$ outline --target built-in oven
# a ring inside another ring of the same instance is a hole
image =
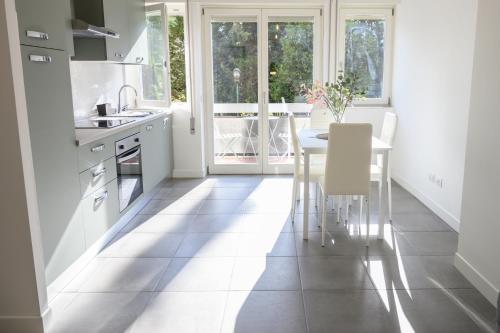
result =
[[[140,134],[136,133],[115,143],[116,160],[119,195],[120,213],[128,207],[143,193],[143,187],[142,168],[141,155]]]

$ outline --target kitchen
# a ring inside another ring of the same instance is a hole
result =
[[[0,207],[0,333],[115,332],[482,332],[493,333],[500,328],[500,291],[498,202],[500,156],[498,148],[500,48],[494,33],[500,29],[500,5],[493,0],[273,0],[1,0],[0,5],[0,81],[2,156]]]
[[[20,0],[15,3],[18,14],[24,74],[34,165],[46,275],[49,292],[55,292],[71,278],[71,272],[84,263],[87,257],[98,252],[113,236],[144,204],[161,182],[171,177],[173,166],[172,128],[173,116],[168,107],[138,107],[137,89],[127,83],[125,72],[137,72],[149,62],[146,29],[145,4],[143,0],[114,1],[55,1],[47,2]]]

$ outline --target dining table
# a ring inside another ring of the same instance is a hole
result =
[[[309,230],[309,217],[310,195],[309,191],[310,181],[310,165],[311,155],[323,155],[327,154],[328,139],[317,138],[317,134],[323,134],[329,131],[325,129],[302,129],[297,134],[300,147],[304,155],[304,200],[303,223],[303,239],[307,241]],[[372,155],[382,155],[382,179],[387,179],[388,175],[388,169],[389,157],[392,147],[376,137],[372,137]],[[378,228],[378,239],[384,239],[384,228],[386,217],[387,195],[388,188],[387,181],[382,181],[379,190],[379,205]]]

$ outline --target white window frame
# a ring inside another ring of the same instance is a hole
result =
[[[164,94],[164,100],[149,100],[144,98],[144,93],[142,77],[142,66],[139,75],[140,97],[140,105],[148,107],[169,107],[171,103],[170,88],[169,68],[168,31],[168,7],[164,4],[154,4],[146,7],[146,16],[151,15],[159,12],[162,19],[162,29],[163,31],[165,44],[163,50],[164,54],[163,59]],[[149,41],[147,45],[149,49]]]
[[[350,19],[382,19],[386,21],[384,41],[384,61],[382,97],[378,98],[361,98],[354,101],[354,106],[385,105],[390,105],[390,101],[392,92],[393,38],[393,15],[394,11],[393,7],[375,8],[355,6],[356,7],[340,6],[338,17],[337,55],[336,72],[337,74],[344,69],[345,59],[345,47],[346,21]]]

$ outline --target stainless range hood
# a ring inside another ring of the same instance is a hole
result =
[[[95,26],[84,21],[79,19],[72,19],[73,36],[77,37],[94,38],[118,38],[120,37],[119,33],[111,29],[105,27],[101,27]]]

